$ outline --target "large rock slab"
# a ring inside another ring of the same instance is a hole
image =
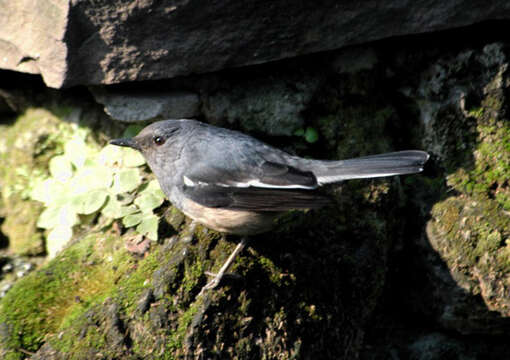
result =
[[[136,2],[121,0],[96,2],[56,0],[18,1],[0,0],[0,68],[41,74],[48,86],[59,88],[81,84],[111,84],[132,81],[160,79],[219,70],[225,68],[262,63],[309,53],[328,50],[394,36],[421,33],[459,27],[493,19],[508,19],[510,15],[510,3],[506,1],[483,2],[470,0],[454,0],[447,2],[437,0],[372,2],[342,1],[327,0],[317,3],[276,0],[269,3],[245,1],[215,1],[157,2],[142,0]]]
[[[169,118],[191,118],[196,117],[199,113],[199,99],[198,95],[191,92],[172,92],[168,91],[158,92],[154,91],[150,92],[146,91],[113,91],[101,88],[92,90],[93,95],[98,102],[104,105],[105,112],[114,119],[125,122],[133,122]]]

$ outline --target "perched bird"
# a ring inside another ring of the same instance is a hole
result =
[[[158,121],[147,126],[134,138],[111,140],[111,144],[130,147],[141,152],[157,178],[163,191],[172,203],[186,215],[209,228],[225,233],[243,235],[242,240],[214,278],[203,289],[215,288],[237,255],[247,243],[247,236],[270,230],[276,217],[287,210],[318,208],[327,204],[330,200],[316,190],[321,186],[349,179],[372,178],[421,172],[429,156],[426,152],[415,150],[395,152],[337,161],[306,159],[289,154],[242,133],[209,125],[198,121],[182,119]]]

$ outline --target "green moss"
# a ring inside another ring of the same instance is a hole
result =
[[[88,236],[62,253],[40,270],[19,281],[15,286],[0,302],[0,323],[6,324],[9,329],[9,338],[2,339],[3,347],[13,349],[21,348],[31,351],[37,350],[45,338],[62,331],[63,336],[58,339],[54,337],[52,343],[58,349],[65,352],[80,346],[85,349],[89,346],[100,347],[104,334],[91,329],[87,330],[85,338],[77,341],[77,337],[89,320],[86,315],[90,310],[99,306],[109,299],[120,305],[120,312],[133,313],[136,307],[136,301],[144,289],[150,285],[151,274],[160,264],[160,254],[157,250],[138,262],[122,248],[118,249],[118,239],[102,233],[96,233]]]
[[[499,92],[490,93],[483,99],[481,107],[469,110],[468,115],[476,121],[475,127],[478,134],[474,151],[472,164],[460,168],[448,176],[448,184],[463,193],[473,196],[489,197],[495,199],[506,211],[510,210],[510,187],[508,183],[510,176],[510,125],[506,119],[500,119],[494,115],[502,111],[503,106]],[[497,84],[499,80],[497,76],[494,80]]]
[[[184,277],[183,281],[182,286],[184,292],[189,293],[195,288],[200,279],[204,276],[204,271],[206,271],[205,264],[199,259],[195,259],[194,261],[188,262],[186,266],[185,265]]]
[[[117,286],[112,286],[110,296],[121,304],[122,310],[132,314],[135,311],[136,301],[145,288],[149,288],[152,272],[161,265],[161,256],[168,256],[168,254],[162,254],[158,251],[154,251],[150,253],[142,260],[137,262],[133,261],[126,261],[126,256],[129,255],[122,251],[116,253],[113,263],[114,263],[115,273],[117,282]]]
[[[178,325],[176,329],[173,333],[169,334],[169,340],[167,344],[167,349],[171,359],[178,358],[178,355],[174,355],[182,351],[183,346],[183,342],[189,330],[189,327],[202,303],[198,302],[194,303],[189,307],[182,313],[180,315],[178,319]]]
[[[32,351],[37,350],[42,343],[46,335],[56,331],[64,318],[69,312],[73,306],[83,278],[87,279],[87,260],[90,256],[91,241],[83,241],[52,261],[40,271],[31,274],[19,281],[6,295],[0,302],[0,323],[8,325],[10,337],[2,339],[4,346],[11,349],[21,348]]]
[[[478,118],[478,119],[483,117],[484,113],[485,113],[485,109],[482,107],[477,107],[479,108],[474,108],[468,111],[467,115],[471,117]]]
[[[149,326],[149,317],[145,315],[141,316],[137,308],[142,293],[146,290],[161,286],[166,288],[165,293],[175,291],[175,296],[182,301],[177,303],[168,296],[159,299],[159,304],[167,309],[166,311],[175,315],[175,322],[166,329],[142,336],[133,336],[132,350],[141,356],[155,350],[155,343],[161,335],[165,338],[164,346],[166,350],[162,358],[174,359],[182,350],[183,343],[192,321],[202,305],[202,299],[195,300],[191,295],[196,293],[197,287],[204,276],[204,262],[201,258],[200,246],[188,250],[183,242],[172,245],[170,249],[163,246],[157,246],[146,257],[137,261],[124,250],[118,248],[119,244],[111,241],[101,240],[100,245],[96,245],[92,251],[102,255],[94,259],[88,259],[95,264],[88,271],[90,278],[81,280],[84,293],[79,295],[80,301],[73,304],[53,334],[60,333],[62,336],[48,335],[49,340],[54,348],[64,353],[73,353],[78,358],[91,349],[101,349],[102,354],[108,354],[110,350],[112,355],[120,349],[111,348],[111,320],[112,315],[107,308],[114,306],[119,317],[130,323],[131,330]],[[157,268],[166,284],[160,284],[153,275]],[[211,238],[202,232],[200,240],[210,242]],[[185,259],[183,271],[179,271],[182,261],[175,256]],[[212,239],[217,235],[212,233]],[[186,252],[186,258],[181,257]]]
[[[40,205],[34,202],[25,201],[11,197],[9,200],[10,206],[6,213],[5,219],[1,228],[3,233],[8,236],[10,243],[9,249],[12,253],[20,255],[38,255],[45,252],[42,232],[37,231],[37,219],[42,209]]]
[[[434,219],[434,228],[442,239],[436,246],[450,267],[456,268],[457,266],[472,268],[476,267],[483,272],[492,273],[499,277],[510,272],[508,246],[502,243],[510,234],[510,219],[504,214],[496,201],[479,197],[474,199],[464,196],[449,198],[435,205],[432,210],[432,215]]]
[[[185,218],[184,214],[175,207],[174,206],[170,206],[164,215],[166,221],[172,226],[175,231],[179,231],[180,227],[185,220]]]
[[[43,250],[43,238],[36,226],[37,217],[43,208],[37,202],[29,200],[29,195],[34,184],[48,174],[48,161],[52,157],[63,152],[63,144],[75,131],[82,131],[78,125],[66,121],[74,110],[67,107],[55,107],[50,110],[38,108],[31,108],[17,118],[12,125],[0,125],[0,184],[2,188],[2,207],[1,212],[5,220],[2,226],[2,230],[9,240],[9,250],[13,253],[24,255],[40,254]]]

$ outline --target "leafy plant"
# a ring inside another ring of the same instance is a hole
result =
[[[142,168],[145,162],[141,154],[132,149],[109,145],[101,149],[85,143],[86,133],[78,133],[64,144],[64,153],[53,157],[49,163],[50,176],[39,180],[33,185],[30,197],[43,203],[45,207],[38,220],[37,226],[47,230],[47,247],[50,257],[54,256],[73,236],[73,227],[99,215],[111,220],[120,219],[125,227],[135,227],[136,232],[157,241],[158,219],[153,210],[161,205],[164,200],[164,195],[155,179],[143,185]]]
[[[308,143],[314,143],[318,141],[319,135],[316,129],[312,127],[308,127],[305,129],[302,128],[297,130],[294,133],[295,136],[299,136],[304,138]]]

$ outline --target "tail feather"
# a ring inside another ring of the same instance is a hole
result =
[[[319,184],[324,184],[337,182],[349,179],[370,178],[397,175],[417,173],[422,171],[424,163],[428,160],[429,156],[426,152],[415,150],[409,150],[368,156],[352,159],[336,161],[314,161],[310,164],[309,168],[315,175]]]

